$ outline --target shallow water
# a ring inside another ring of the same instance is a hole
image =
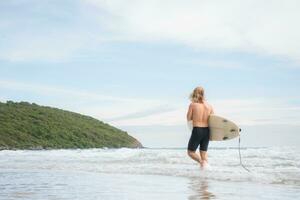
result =
[[[129,149],[125,148],[117,149],[60,150],[19,151],[0,151],[0,199],[6,200],[13,199],[99,199],[203,199],[295,199],[300,196],[300,150],[295,148],[279,148],[270,147],[266,148],[245,148],[241,150],[243,162],[251,172],[245,171],[239,164],[238,150],[233,148],[218,148],[209,150],[209,159],[210,167],[202,171],[197,164],[186,156],[186,149]]]

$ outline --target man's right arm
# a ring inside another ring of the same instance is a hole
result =
[[[189,106],[187,114],[187,121],[193,120],[192,119],[192,102]]]

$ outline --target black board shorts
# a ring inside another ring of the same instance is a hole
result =
[[[192,151],[196,151],[196,150],[200,144],[200,148],[198,148],[202,151],[207,151],[209,142],[209,128],[207,127],[193,127],[193,128],[190,139],[189,140],[188,146],[188,150]]]

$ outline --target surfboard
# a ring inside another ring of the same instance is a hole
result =
[[[238,137],[240,133],[241,129],[233,122],[220,116],[214,115],[210,115],[209,118],[208,122],[210,131],[210,140],[213,141],[222,141],[232,139]]]

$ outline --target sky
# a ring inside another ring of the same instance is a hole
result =
[[[288,0],[284,1],[270,0],[263,1],[211,0],[162,0],[51,0],[47,1],[31,0],[0,0],[0,101],[26,101],[72,111],[91,116],[122,129],[138,139],[145,147],[186,147],[190,134],[186,124],[186,113],[189,103],[189,95],[196,86],[204,86],[207,101],[214,107],[215,113],[234,121],[242,128],[242,141],[245,146],[299,146],[300,110],[300,50],[299,1]],[[211,146],[237,146],[237,139],[226,142],[212,142]]]

